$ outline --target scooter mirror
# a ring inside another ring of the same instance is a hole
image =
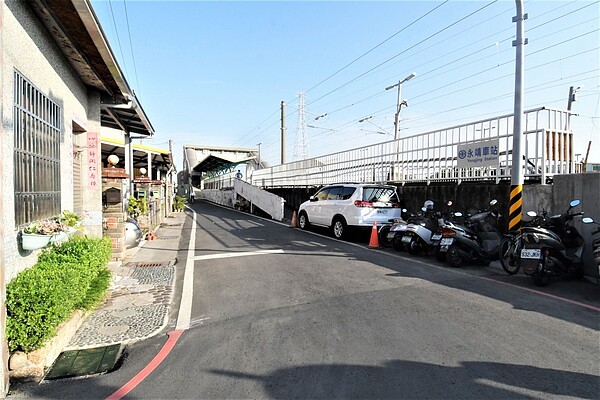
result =
[[[489,206],[493,206],[497,204],[497,200],[496,199],[492,199],[494,200],[491,200],[489,204],[491,205]]]
[[[579,205],[580,204],[580,200],[579,199],[575,199],[570,202],[570,207],[575,207]]]
[[[588,217],[584,217],[583,219],[582,217],[582,222],[585,224],[593,223],[595,221],[592,218]]]
[[[405,208],[404,207],[401,211],[403,212],[401,213],[406,213],[408,210]]]
[[[451,200],[447,202],[447,206],[452,206],[453,202]]]
[[[529,217],[536,217],[537,215],[538,214],[534,211],[528,211],[527,214]]]
[[[458,217],[462,217],[464,215],[460,212],[456,212],[455,211],[454,216]]]
[[[424,213],[425,211],[426,213],[427,209],[426,207],[422,207],[421,209]]]

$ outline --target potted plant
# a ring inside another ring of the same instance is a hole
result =
[[[187,201],[185,197],[180,196],[176,195],[174,201],[175,199],[173,206],[176,212],[177,210],[178,212],[183,210]]]
[[[66,225],[68,234],[74,234],[78,229],[81,225],[81,220],[80,216],[68,210],[64,210],[58,217],[59,221]]]
[[[128,197],[127,211],[130,217],[137,220],[137,216],[144,215],[147,213],[147,202],[145,198],[141,198],[139,199],[133,196]]]
[[[46,246],[50,243],[60,242],[66,238],[67,225],[66,225],[57,218],[51,218],[32,223],[23,228],[21,234],[21,239],[23,250],[34,250],[42,248]]]

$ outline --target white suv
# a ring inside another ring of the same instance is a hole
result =
[[[322,188],[307,201],[300,205],[298,215],[298,224],[301,229],[308,229],[312,225],[330,227],[335,238],[342,238],[346,235],[348,227],[371,228],[374,222],[380,223],[387,223],[396,218],[401,218],[401,209],[398,203],[398,197],[395,186],[372,184],[348,184],[328,185]]]

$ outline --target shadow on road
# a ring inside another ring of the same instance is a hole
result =
[[[488,362],[464,362],[457,366],[448,366],[408,361],[394,360],[379,366],[337,364],[311,365],[280,369],[268,375],[259,375],[223,370],[210,370],[211,373],[241,379],[248,379],[260,382],[268,394],[268,398],[279,399],[300,398],[321,399],[325,398],[390,399],[412,398],[445,399],[453,398],[468,399],[495,398],[527,399],[554,396],[567,396],[584,399],[597,399],[600,378],[592,375],[519,365]]]

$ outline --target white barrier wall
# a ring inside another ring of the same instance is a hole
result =
[[[234,191],[239,195],[243,197],[251,203],[270,215],[272,219],[279,220],[279,221],[283,220],[284,212],[284,206],[285,200],[281,197],[256,187],[242,180],[235,180],[234,185]]]
[[[284,206],[285,200],[279,196],[253,186],[241,180],[235,180],[234,186],[222,189],[206,189],[195,192],[199,194],[197,198],[209,201],[214,203],[233,208],[238,195],[244,198],[252,204],[270,215],[272,219],[282,221],[284,216]]]
[[[198,198],[202,199],[218,204],[229,207],[233,207],[235,196],[234,190],[231,187],[226,189],[207,189],[200,191],[195,191],[199,194]]]

